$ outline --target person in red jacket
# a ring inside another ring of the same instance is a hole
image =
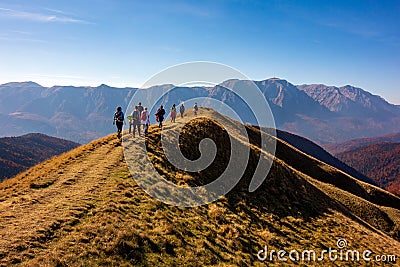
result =
[[[155,115],[156,115],[156,119],[159,123],[159,128],[162,128],[163,125],[162,124],[164,119],[165,113],[165,108],[164,110],[163,105],[161,105],[159,109],[157,111]]]

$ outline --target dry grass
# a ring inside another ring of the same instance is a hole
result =
[[[399,209],[395,207],[381,207],[368,192],[379,190],[348,178],[349,184],[356,187],[348,191],[342,187],[347,177],[282,143],[278,156],[264,184],[254,194],[246,191],[255,162],[249,164],[244,178],[232,192],[212,204],[193,208],[181,208],[167,205],[153,199],[138,187],[129,172],[123,157],[123,150],[113,134],[37,166],[18,176],[0,184],[0,266],[18,265],[27,266],[218,266],[266,266],[257,260],[256,253],[266,245],[273,249],[312,249],[321,250],[330,247],[335,248],[337,238],[346,238],[351,249],[369,249],[378,254],[400,254],[400,243],[394,239],[399,237]],[[164,162],[165,157],[159,147],[158,130],[153,126],[148,142],[149,155],[161,173],[170,180],[183,185],[203,184],[216,174],[219,167],[224,166],[227,155],[222,154],[215,166],[196,174],[180,171]],[[191,126],[211,127],[210,136],[224,142],[217,124],[198,118],[196,123],[190,124],[181,139],[186,141],[182,149],[191,155],[196,155],[196,143],[203,132],[195,132]],[[252,145],[251,157],[255,160],[260,153],[256,139]],[[144,152],[138,150],[136,154],[138,165],[145,160]],[[139,166],[133,175],[146,175],[146,166]],[[261,133],[249,128],[251,137]],[[166,130],[173,130],[175,126],[167,123]],[[320,262],[302,264],[320,266]],[[364,261],[347,265],[364,265]],[[135,144],[133,140],[132,149],[141,149]],[[280,262],[276,261],[270,265],[280,266]],[[333,265],[346,265],[336,261]],[[335,184],[334,177],[341,180]],[[396,202],[389,196],[383,195],[388,199]],[[293,164],[300,159],[303,163]],[[203,113],[213,111],[202,109]]]

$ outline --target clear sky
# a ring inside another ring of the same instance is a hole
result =
[[[400,104],[400,1],[387,0],[283,1],[186,1],[72,0],[0,0],[0,83],[32,80],[45,86],[60,85],[89,85],[96,86],[103,83],[113,86],[139,86],[157,72],[172,65],[190,61],[211,61],[226,64],[241,71],[252,79],[259,80],[274,77],[283,78],[294,84],[317,83],[340,86],[350,84],[382,96],[391,103]]]

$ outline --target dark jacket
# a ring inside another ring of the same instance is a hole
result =
[[[165,113],[165,112],[164,108],[159,108],[156,113],[156,116],[158,116],[159,121],[163,121]]]

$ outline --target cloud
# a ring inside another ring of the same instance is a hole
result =
[[[91,24],[93,23],[87,21],[65,16],[60,16],[57,14],[51,14],[53,15],[38,13],[28,12],[11,9],[5,8],[1,8],[0,6],[0,17],[14,19],[26,20],[31,21],[47,23],[51,22],[70,23],[87,24]],[[60,11],[56,12],[61,14]]]
[[[31,32],[16,30],[12,30],[9,32],[21,35],[30,36],[28,35],[33,35],[33,33]]]
[[[46,8],[43,9],[49,11],[53,13],[57,13],[65,15],[71,15],[71,14],[58,9]]]
[[[26,42],[43,43],[47,43],[47,41],[41,39],[35,38],[35,34],[32,32],[23,31],[17,30],[8,30],[10,31],[6,31],[0,34],[0,40],[5,41],[9,41]]]
[[[10,31],[0,34],[0,40],[5,41],[9,41],[26,42],[43,43],[47,43],[47,41],[35,38],[35,36],[32,32],[13,30],[8,30]]]
[[[47,41],[38,39],[28,38],[8,37],[10,36],[0,36],[0,40],[7,41],[17,41],[26,42],[43,43],[47,43]]]

